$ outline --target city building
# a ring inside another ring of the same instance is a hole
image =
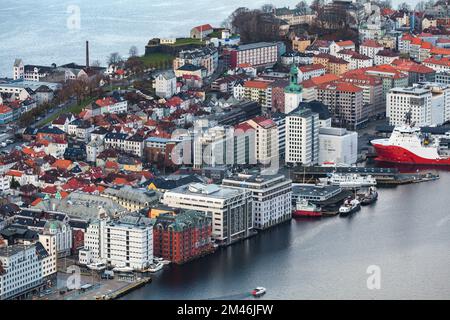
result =
[[[359,49],[359,53],[366,56],[370,57],[371,59],[375,59],[376,54],[384,49],[384,47],[380,44],[374,40],[366,40],[360,45]]]
[[[262,106],[263,110],[267,111],[271,109],[272,105],[272,90],[271,84],[274,82],[270,80],[248,80],[242,85],[239,84],[234,87],[233,92],[234,97],[239,100],[248,100],[258,102]]]
[[[317,87],[317,100],[328,106],[333,118],[333,122],[338,124],[341,126],[346,126],[352,128],[358,128],[359,126],[367,121],[368,114],[364,107],[364,102],[363,89],[353,84],[340,81],[324,84]]]
[[[212,219],[212,237],[219,245],[227,245],[250,236],[254,227],[254,218],[252,212],[252,193],[245,190],[239,190],[212,184],[208,185],[197,183],[185,185],[165,193],[161,202],[171,207],[200,211]]]
[[[319,123],[319,114],[314,113],[310,110],[301,108],[297,108],[286,116],[285,129],[285,162],[289,164],[297,164],[310,165],[318,163],[319,147],[319,140],[318,136],[320,124]]]
[[[394,51],[389,49],[385,49],[377,52],[374,57],[374,65],[388,65],[392,64],[392,62],[400,57],[400,53]]]
[[[441,125],[446,122],[450,121],[450,85],[433,82],[422,82],[424,83],[415,84],[411,87],[403,88],[395,88],[390,91],[388,95],[388,100],[389,120],[391,125],[400,125],[404,123],[406,113],[411,111],[411,119],[418,126],[430,126]]]
[[[19,244],[7,245],[0,248],[0,300],[5,300],[25,297],[30,293],[39,291],[44,287],[43,276],[43,264],[42,260],[48,257],[48,254],[39,242],[35,244]]]
[[[206,69],[206,76],[210,76],[214,73],[218,66],[218,58],[219,60],[218,50],[212,46],[208,46],[204,47],[190,50],[186,50],[180,51],[173,61],[173,69],[178,70],[186,65],[190,66],[194,66],[198,68],[202,68]]]
[[[278,156],[278,144],[279,140],[278,133],[278,128],[275,122],[271,119],[261,116],[249,120],[244,123],[248,125],[256,132],[252,136],[256,139],[254,140],[255,146],[254,148],[255,152],[255,160],[260,164],[265,166],[269,166],[275,163],[278,164],[279,159]]]
[[[156,219],[153,232],[153,240],[154,256],[159,257],[177,264],[182,264],[210,253],[214,250],[212,239],[212,227],[211,218],[207,216],[202,212],[191,210],[181,210],[183,211],[175,215],[169,214],[159,214]]]
[[[357,162],[358,152],[358,136],[357,132],[352,132],[348,131],[344,128],[334,128],[330,127],[326,128],[319,128],[319,164],[330,163],[348,165],[352,165]]]
[[[157,95],[164,98],[169,98],[176,94],[177,92],[177,82],[175,74],[173,71],[167,71],[159,74],[155,79],[155,91],[156,95]]]
[[[254,228],[263,230],[291,219],[292,213],[292,204],[291,195],[292,197],[291,180],[286,179],[282,174],[272,175],[255,175],[240,173],[224,179],[222,184],[227,187],[248,191],[252,192],[253,204]]]
[[[113,200],[128,210],[128,211],[133,212],[150,207],[152,204],[156,204],[159,200],[159,195],[154,191],[149,191],[133,188],[130,186],[124,186],[120,188],[108,188],[104,190],[101,194],[101,196],[109,198]]]
[[[257,43],[242,45],[240,45],[237,49],[233,49],[230,53],[230,67],[233,68],[239,67],[241,65],[249,64],[250,66],[257,67],[271,66],[275,64],[278,60],[278,47],[277,43],[261,42]]]
[[[386,115],[389,119],[389,125],[403,125],[405,121],[405,117],[407,112],[411,111],[411,121],[414,122],[416,126],[428,126],[432,124],[432,109],[431,104],[432,97],[431,90],[418,87],[408,87],[404,88],[394,88],[390,90],[387,96],[387,106]]]
[[[153,262],[153,223],[151,219],[139,216],[128,215],[116,220],[99,219],[91,222],[86,231],[85,236],[84,249],[80,250],[79,255],[79,260],[80,264],[86,265],[99,262],[105,263],[114,267],[128,267],[141,271],[147,269]]]

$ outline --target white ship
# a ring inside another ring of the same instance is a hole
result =
[[[349,189],[376,186],[377,183],[375,178],[371,175],[363,176],[358,174],[350,173],[331,173],[327,178],[321,179],[321,181],[330,185],[336,185],[342,187],[340,188],[345,188]]]

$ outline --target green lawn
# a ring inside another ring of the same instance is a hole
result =
[[[201,39],[187,38],[177,38],[176,41],[176,43],[169,45],[172,46],[177,46],[194,44],[199,45],[205,44],[205,42],[200,40]]]
[[[146,67],[160,67],[162,63],[163,64],[167,65],[171,65],[174,59],[172,55],[164,53],[151,53],[153,54],[143,56],[139,58],[142,60]]]

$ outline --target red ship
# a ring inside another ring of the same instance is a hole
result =
[[[321,217],[322,215],[321,209],[316,205],[308,202],[307,200],[302,200],[298,201],[292,215],[293,215],[294,218],[307,217]]]
[[[410,125],[408,119],[410,116],[407,115],[407,123],[403,126],[395,128],[389,139],[379,139],[371,141],[377,153],[377,161],[403,164],[424,165],[434,165],[450,166],[450,153],[448,147],[440,144],[440,138],[431,139],[427,137],[422,137],[419,128]]]

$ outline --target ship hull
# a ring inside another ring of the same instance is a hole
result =
[[[298,210],[294,210],[292,214],[292,215],[294,218],[311,217],[321,217],[322,215],[323,214],[319,211]]]
[[[374,147],[377,153],[377,158],[375,158],[376,161],[393,163],[404,164],[422,165],[443,166],[450,166],[450,158],[446,158],[430,159],[422,157],[406,149],[399,146],[384,145],[378,144],[373,144]]]

